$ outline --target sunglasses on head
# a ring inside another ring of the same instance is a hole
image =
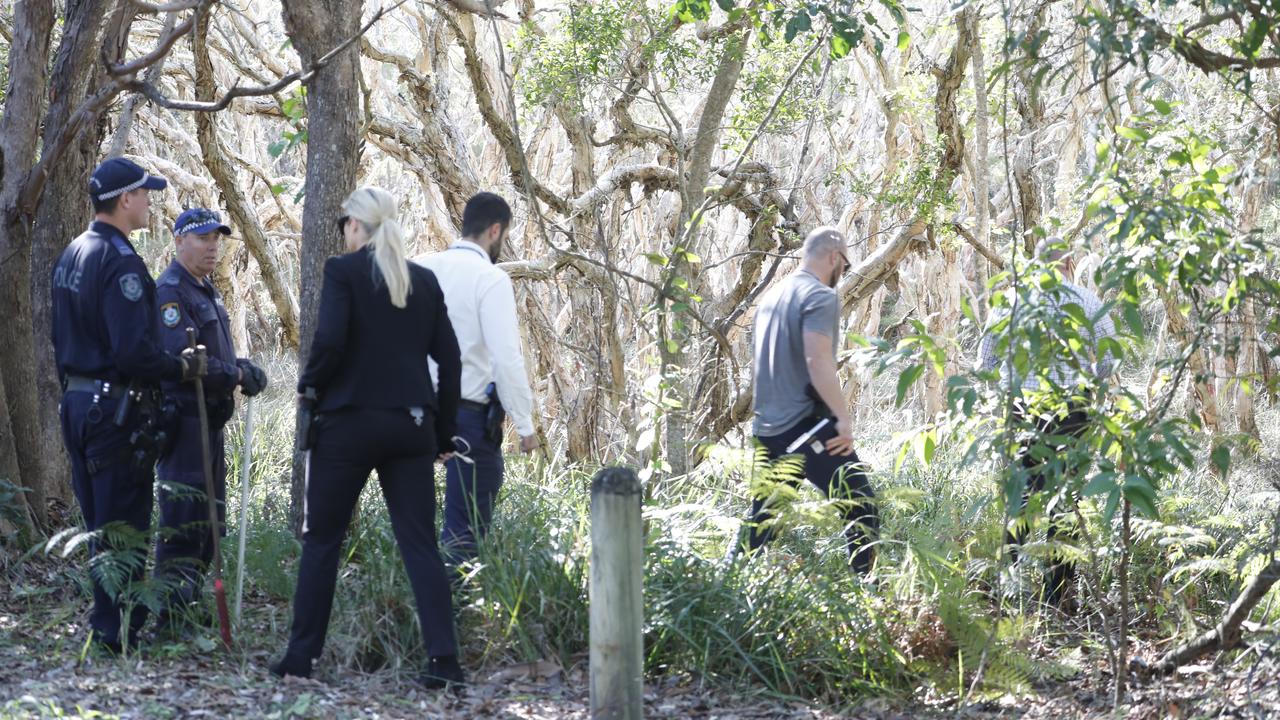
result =
[[[339,218],[337,222],[337,226],[339,233],[343,233],[346,225],[350,218],[348,215],[344,215]]]

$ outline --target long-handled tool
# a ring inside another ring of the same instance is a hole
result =
[[[202,377],[196,377],[194,381],[201,436],[204,481],[212,542],[212,550],[214,565],[214,589],[221,634],[225,645],[230,649],[232,642],[230,628],[230,621],[222,575],[222,563],[220,551],[220,538],[217,508],[217,499],[213,481],[212,462],[208,413]],[[194,351],[197,347],[196,334],[194,328],[187,327],[188,347]]]
[[[238,543],[234,617],[236,626],[239,627],[242,613],[243,585],[245,570],[245,557],[251,453],[253,430],[253,413],[254,401],[253,397],[246,397],[241,470],[241,482]]]

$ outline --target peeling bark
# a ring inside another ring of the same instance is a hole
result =
[[[305,364],[316,324],[324,260],[341,251],[341,239],[334,229],[340,213],[340,204],[355,187],[360,158],[360,132],[359,57],[358,48],[353,46],[346,49],[306,82],[308,130],[306,169],[306,193],[303,215],[303,241],[300,262],[300,327],[299,366]],[[362,0],[284,0],[285,27],[305,67],[310,65],[357,32],[362,12]],[[290,517],[295,532],[300,531],[303,489],[303,453],[295,452],[293,470]]]
[[[22,503],[34,509],[29,516],[40,527],[46,527],[45,508],[46,489],[53,480],[53,472],[46,458],[37,422],[12,422],[16,418],[38,418],[32,331],[30,326],[29,287],[30,262],[29,223],[18,203],[25,176],[34,163],[46,92],[47,66],[55,15],[52,0],[30,0],[14,7],[13,38],[9,51],[4,113],[0,115],[0,156],[4,161],[0,179],[0,306],[6,309],[0,316],[0,398],[6,405],[0,409],[0,469],[11,483],[29,490]]]
[[[283,335],[283,346],[295,351],[299,346],[298,309],[294,297],[284,283],[257,215],[240,186],[237,174],[228,162],[218,136],[217,115],[213,113],[196,113],[195,118],[198,139],[204,164],[217,186],[227,205],[228,212],[258,266],[264,283],[275,307]],[[217,95],[212,66],[206,42],[207,33],[205,16],[192,34],[192,47],[195,63],[196,85],[196,100],[211,102]]]

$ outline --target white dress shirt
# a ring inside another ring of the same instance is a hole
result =
[[[513,283],[506,273],[492,264],[486,251],[475,243],[461,239],[445,251],[419,257],[413,260],[434,273],[443,291],[449,317],[459,344],[462,362],[461,398],[476,402],[488,402],[485,391],[490,382],[494,382],[501,402],[513,421],[519,436],[533,436],[533,396],[524,365],[518,328]],[[431,370],[434,380],[437,370],[432,361]]]

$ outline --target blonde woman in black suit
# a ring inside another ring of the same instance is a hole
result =
[[[342,541],[358,498],[372,470],[376,469],[395,534],[416,599],[428,661],[423,681],[430,689],[463,682],[452,618],[450,587],[436,542],[434,461],[445,457],[439,449],[451,447],[459,395],[461,365],[458,345],[437,279],[428,269],[407,263],[394,197],[377,187],[362,187],[344,200],[341,227],[348,253],[326,260],[317,329],[298,387],[300,396],[314,390],[315,434],[307,462],[302,551],[288,650],[270,669],[277,675],[310,676],[312,661],[321,654],[332,605]],[[439,366],[438,390],[434,389],[428,366],[428,356]]]

